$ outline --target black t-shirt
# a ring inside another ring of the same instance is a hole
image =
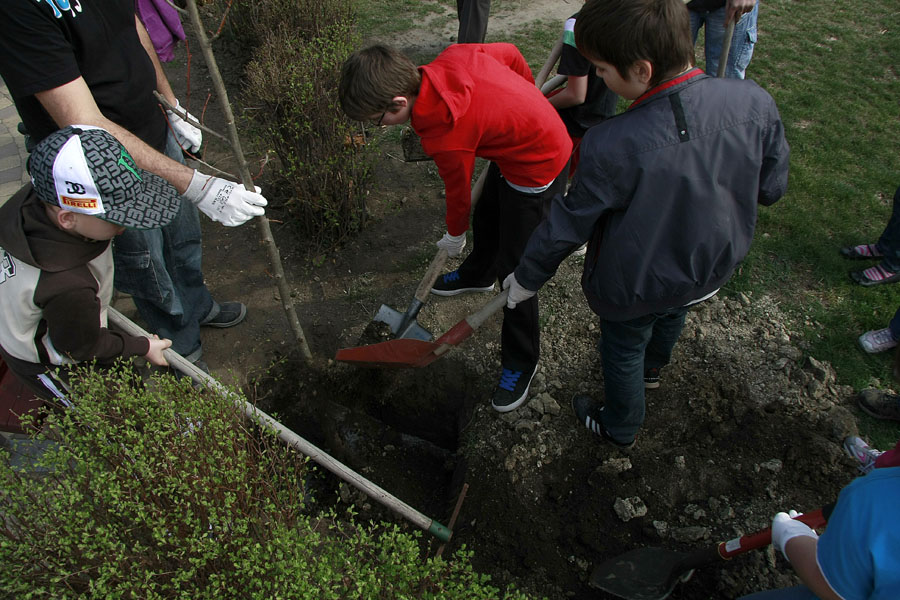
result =
[[[687,4],[688,9],[697,12],[707,12],[717,10],[725,6],[727,0],[693,0]]]
[[[578,15],[577,13],[567,21],[562,50],[558,70],[558,74],[577,77],[587,76],[587,91],[584,103],[579,105],[562,109],[559,112],[571,136],[578,138],[582,137],[588,128],[602,121],[615,115],[618,96],[608,89],[602,78],[597,76],[595,68],[589,60],[579,53],[574,44],[574,22]]]
[[[106,117],[130,131],[157,150],[164,150],[167,129],[164,117],[152,92],[156,87],[155,69],[137,34],[133,0],[84,0],[68,3],[70,8],[62,10],[58,7],[64,3],[51,0],[3,0],[3,14],[0,18],[0,72],[13,98],[22,121],[36,143],[59,128],[33,94],[49,90],[83,77],[101,111]]]

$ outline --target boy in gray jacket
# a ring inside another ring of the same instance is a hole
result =
[[[8,366],[40,399],[64,398],[65,373],[68,365],[93,359],[102,366],[119,357],[143,356],[153,365],[166,366],[163,350],[172,345],[169,339],[135,337],[107,329],[107,310],[112,296],[113,272],[111,240],[127,228],[151,229],[167,225],[178,213],[181,199],[174,187],[158,176],[138,168],[124,147],[106,130],[84,126],[70,126],[46,137],[31,154],[32,181],[0,207],[0,329],[0,355]]]
[[[789,152],[778,110],[772,97],[752,81],[710,78],[694,66],[688,11],[681,0],[588,0],[575,25],[575,41],[580,52],[589,58],[611,91],[633,101],[628,110],[590,129],[582,142],[582,160],[568,194],[554,199],[549,218],[536,228],[515,271],[504,282],[512,305],[526,299],[551,278],[566,255],[588,240],[581,286],[591,308],[600,317],[605,399],[603,407],[584,394],[573,398],[573,408],[579,421],[600,437],[620,447],[631,447],[644,418],[645,388],[659,387],[659,370],[668,363],[683,326],[688,306],[714,296],[748,252],[757,219],[757,204],[771,205],[786,192]]]

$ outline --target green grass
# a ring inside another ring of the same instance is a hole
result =
[[[859,389],[866,386],[892,387],[891,354],[867,355],[858,348],[856,338],[866,330],[885,327],[900,304],[900,285],[864,288],[850,282],[847,272],[873,263],[842,260],[837,250],[844,245],[875,241],[889,219],[894,191],[900,184],[900,119],[898,113],[900,90],[900,11],[895,0],[876,0],[863,4],[842,0],[767,0],[760,8],[758,42],[747,75],[772,94],[779,107],[791,148],[789,193],[773,207],[761,207],[756,237],[749,256],[723,292],[726,296],[741,291],[772,295],[792,321],[791,329],[802,335],[807,354],[834,365],[839,382]],[[489,28],[488,41],[511,41],[518,46],[535,72],[542,66],[563,24],[544,20],[524,25],[502,40]],[[859,413],[861,429],[881,447],[893,445],[900,433],[896,424],[878,422]],[[388,7],[408,6],[410,2],[384,0],[367,4],[363,11],[386,11]],[[494,0],[493,15],[516,10],[523,0]]]

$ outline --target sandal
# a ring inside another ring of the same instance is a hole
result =
[[[843,257],[856,260],[863,259],[868,259],[879,258],[883,256],[876,244],[860,244],[862,245],[850,246],[841,248],[840,252]]]
[[[855,282],[863,286],[871,286],[896,282],[900,280],[900,272],[895,272],[889,271],[880,264],[873,267],[860,271],[853,271],[849,273],[851,279]]]

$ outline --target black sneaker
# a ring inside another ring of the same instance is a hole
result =
[[[536,364],[530,375],[523,371],[515,371],[505,368],[502,369],[500,380],[499,384],[492,397],[492,407],[497,411],[502,413],[511,411],[516,409],[522,405],[526,399],[531,382],[537,369]]]
[[[635,443],[634,439],[628,443],[623,443],[616,440],[611,436],[603,425],[599,417],[599,412],[603,410],[602,407],[597,409],[593,400],[590,396],[581,394],[573,396],[572,403],[572,408],[579,422],[584,424],[587,428],[607,442],[618,448],[625,450],[631,449]]]
[[[242,303],[233,301],[218,304],[219,312],[212,311],[210,316],[200,322],[200,326],[220,328],[226,328],[234,326],[243,321],[247,312],[247,307]]]
[[[461,293],[474,292],[491,292],[495,289],[493,282],[488,286],[484,286],[472,285],[461,280],[458,270],[442,275],[435,283],[431,290],[431,293],[442,296],[453,296]]]
[[[645,370],[644,375],[644,383],[645,389],[656,389],[660,387],[660,372],[658,368],[651,368]]]

